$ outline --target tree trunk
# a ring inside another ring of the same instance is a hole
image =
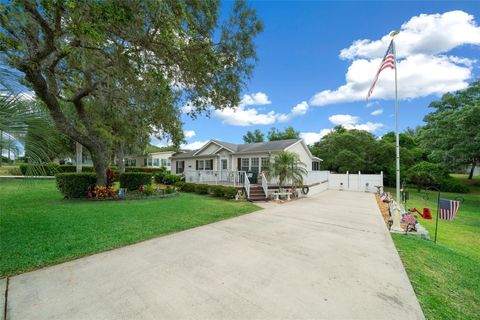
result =
[[[476,161],[474,161],[473,163],[472,161],[472,166],[470,171],[468,179],[471,180],[473,179],[473,176],[476,165]]]
[[[105,150],[102,150],[102,148],[96,148],[91,150],[89,149],[92,159],[94,168],[97,178],[96,186],[97,185],[105,186],[107,183],[107,179],[106,172],[108,165],[107,155],[105,154]]]
[[[75,142],[76,146],[76,172],[78,173],[82,172],[83,159],[82,150],[83,148],[81,144],[77,142]]]
[[[123,173],[125,173],[125,163],[124,154],[122,146],[118,146],[116,153],[118,161],[118,166],[120,174]]]

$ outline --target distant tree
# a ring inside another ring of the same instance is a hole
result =
[[[303,184],[303,176],[307,174],[306,165],[301,161],[296,153],[286,151],[282,151],[274,156],[274,157],[268,168],[267,173],[268,177],[278,177],[279,181],[279,188],[283,187],[287,181],[291,181],[293,185],[298,186]]]
[[[115,147],[125,139],[116,139],[120,133],[131,136],[128,120],[134,119],[136,134],[143,136],[160,133],[170,136],[175,145],[183,139],[179,107],[189,102],[192,116],[213,107],[217,109],[238,106],[241,91],[251,74],[256,60],[253,38],[262,30],[262,23],[257,19],[256,12],[243,1],[235,1],[231,15],[220,24],[220,2],[196,0],[188,1],[102,1],[86,0],[78,4],[73,1],[8,1],[0,6],[0,58],[12,68],[21,72],[25,82],[45,105],[58,130],[85,147],[91,154],[99,186],[106,184],[106,169]],[[133,117],[140,109],[141,117]],[[120,130],[112,126],[120,123]]]
[[[281,131],[275,128],[271,128],[267,135],[269,141],[285,140],[290,139],[296,139],[300,138],[300,132],[295,130],[292,126],[288,127],[283,131]]]
[[[395,160],[396,158],[394,136],[392,143],[391,135],[387,134],[385,138],[378,140],[369,132],[355,129],[349,130],[339,126],[330,133],[326,135],[319,141],[313,144],[310,148],[313,155],[323,159],[322,166],[324,169],[342,173],[349,172],[377,173],[383,170],[386,185],[392,185],[395,180]],[[415,163],[415,158],[411,151],[405,147],[401,147],[401,172],[403,177],[408,168]]]
[[[264,134],[259,130],[257,128],[254,132],[248,131],[243,137],[243,139],[245,143],[255,143],[264,142]]]
[[[480,79],[471,83],[467,89],[443,95],[440,101],[432,102],[429,107],[436,110],[425,116],[424,120],[427,124],[420,130],[420,143],[429,153],[429,158],[433,161],[441,163],[446,167],[451,168],[464,164],[471,164],[471,170],[468,178],[472,180],[474,170],[476,165],[480,160]]]

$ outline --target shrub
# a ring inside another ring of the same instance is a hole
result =
[[[183,191],[186,183],[182,181],[179,181],[175,183],[175,187],[178,189],[179,189]]]
[[[115,188],[107,186],[95,186],[92,191],[88,191],[88,198],[105,199],[115,199],[117,198],[117,194]]]
[[[60,172],[59,167],[59,165],[54,163],[42,164],[29,164],[25,163],[20,165],[20,170],[22,174],[22,175],[33,176],[53,176]]]
[[[139,172],[150,173],[165,172],[165,168],[163,167],[156,168],[148,167],[126,167],[125,170],[126,174],[128,172]]]
[[[142,185],[151,185],[152,175],[151,173],[137,172],[125,172],[127,173],[120,174],[119,179],[121,188],[125,188],[128,190],[137,190],[138,187]]]
[[[468,187],[460,184],[452,178],[447,178],[449,179],[445,179],[439,183],[439,189],[444,192],[461,193],[467,193],[470,191]]]
[[[156,172],[154,176],[154,180],[156,183],[163,184],[164,176],[167,174],[163,172]]]
[[[142,192],[147,196],[153,195],[155,191],[153,187],[151,185],[147,185],[147,186],[143,188]]]
[[[167,194],[171,194],[175,192],[175,189],[173,187],[169,186],[167,186],[165,190],[166,195]]]
[[[209,189],[210,192],[213,196],[218,197],[223,197],[224,195],[224,186],[218,185],[214,186],[211,186]]]
[[[195,192],[199,194],[208,194],[209,192],[209,186],[204,184],[196,184],[195,187]]]
[[[183,186],[183,191],[188,192],[196,192],[196,185],[192,183],[185,183]]]
[[[175,183],[180,181],[180,176],[179,176],[172,174],[165,174],[163,177],[163,183],[167,185],[174,185]]]
[[[8,168],[8,173],[13,176],[17,176],[22,175],[22,173],[19,167],[13,167],[9,169]]]
[[[87,194],[90,187],[96,183],[96,175],[93,173],[60,173],[56,175],[56,181],[58,189],[63,193],[66,198],[78,198],[87,197]]]
[[[407,175],[407,180],[412,183],[416,185],[418,192],[422,188],[430,186],[439,186],[439,182],[449,178],[448,171],[440,165],[428,162],[423,161],[414,165],[408,170]]]
[[[76,172],[76,165],[59,165],[58,167],[58,171],[61,172],[65,173],[68,172]],[[82,172],[95,172],[93,166],[82,166]]]
[[[222,195],[226,198],[231,199],[235,198],[238,192],[237,188],[233,187],[225,187],[223,188],[224,194]]]

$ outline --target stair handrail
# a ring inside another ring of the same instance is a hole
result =
[[[244,171],[244,187],[246,192],[247,198],[247,199],[250,198],[250,183],[249,179],[247,175],[247,172]]]
[[[265,172],[261,172],[261,180],[262,186],[265,196],[266,199],[268,196],[268,181],[264,173]]]

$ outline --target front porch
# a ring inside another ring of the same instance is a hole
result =
[[[277,189],[279,184],[278,178],[267,178],[263,172],[255,172],[224,170],[190,170],[184,172],[185,182],[200,184],[231,186],[244,190],[245,190],[248,200],[263,200],[267,199],[272,190]],[[328,171],[308,171],[303,181],[303,186],[311,186],[328,181]],[[284,186],[287,188],[291,186],[291,182],[287,181]]]

